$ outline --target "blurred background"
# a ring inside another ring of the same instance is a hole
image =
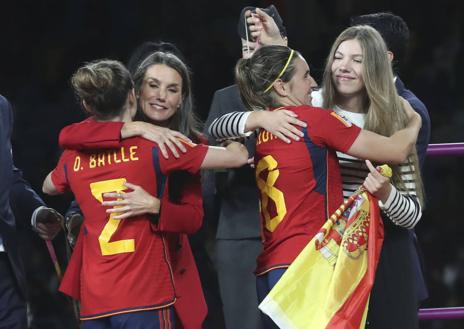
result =
[[[12,102],[15,113],[14,153],[16,165],[24,171],[24,175],[36,190],[40,192],[43,179],[54,166],[61,152],[57,145],[58,133],[63,126],[83,119],[84,115],[72,94],[69,82],[70,75],[84,62],[100,58],[112,58],[125,62],[134,48],[143,41],[158,40],[174,42],[185,55],[193,73],[194,93],[198,115],[205,120],[214,91],[233,83],[233,68],[240,55],[240,42],[236,30],[238,16],[242,7],[276,5],[287,28],[290,46],[301,51],[310,64],[313,76],[320,80],[325,58],[334,39],[348,25],[350,16],[380,11],[390,11],[403,17],[411,30],[410,53],[400,74],[403,81],[428,107],[432,123],[432,143],[464,142],[464,66],[458,63],[463,60],[464,2],[451,0],[435,2],[412,0],[318,0],[234,1],[102,0],[15,0],[2,3],[0,25],[0,92]],[[427,194],[427,208],[416,230],[423,250],[430,296],[423,307],[464,306],[464,227],[459,224],[463,217],[461,210],[464,178],[464,157],[428,158],[423,172]],[[25,262],[28,274],[34,328],[76,328],[70,302],[56,291],[58,283],[44,243],[31,232],[25,231],[22,236]],[[421,328],[464,328],[464,320],[421,322]],[[63,212],[67,209],[69,197],[44,198],[48,204]],[[61,233],[54,241],[61,263],[65,265],[64,237]],[[223,328],[219,322],[211,328]],[[217,313],[220,306],[210,310]]]

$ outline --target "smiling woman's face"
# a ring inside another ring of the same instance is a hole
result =
[[[151,122],[160,124],[161,125],[171,118],[176,112],[180,106],[182,101],[182,79],[180,75],[177,71],[166,65],[162,64],[156,64],[149,67],[146,72],[139,95],[139,103],[144,114],[148,117]]]
[[[332,78],[337,91],[344,96],[350,96],[358,94],[364,90],[363,69],[363,54],[361,46],[357,39],[352,39],[341,42],[334,55],[333,62],[331,68]]]

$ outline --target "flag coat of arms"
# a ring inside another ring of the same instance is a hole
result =
[[[360,188],[331,216],[290,266],[279,281],[258,307],[271,318],[280,328],[291,329],[357,329],[364,328],[367,312],[369,295],[374,282],[375,273],[383,241],[383,224],[381,219],[377,200],[367,192]]]

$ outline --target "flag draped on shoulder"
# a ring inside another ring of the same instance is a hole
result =
[[[360,187],[327,221],[290,266],[279,281],[258,307],[271,318],[280,328],[291,329],[359,329],[364,328],[366,319],[369,295],[372,288],[383,241],[383,226],[378,206],[378,200]]]

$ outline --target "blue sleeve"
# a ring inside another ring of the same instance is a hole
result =
[[[12,225],[12,217],[9,205],[9,192],[11,184],[12,174],[12,166],[11,143],[10,139],[13,122],[11,106],[7,100],[2,96],[0,96],[0,183],[0,219],[5,221]]]
[[[421,168],[423,168],[425,158],[428,145],[430,141],[431,127],[431,123],[429,115],[425,105],[421,103],[423,108],[420,110],[414,106],[413,107],[420,115],[422,119],[422,125],[420,130],[418,136],[416,143],[416,147],[420,165]]]
[[[16,219],[16,224],[26,228],[30,227],[30,222],[32,214],[36,208],[40,207],[45,205],[45,204],[41,197],[35,192],[27,181],[23,178],[22,173],[17,167],[13,167],[12,179],[12,183],[10,193],[10,204]]]
[[[17,221],[16,224],[25,227],[30,227],[30,219],[34,210],[38,207],[44,205],[43,201],[40,197],[23,178],[20,170],[14,167],[12,158],[11,143],[10,139],[13,125],[13,119],[11,105],[4,97],[0,96],[1,126],[1,135],[0,146],[1,150],[0,169],[0,180],[2,183],[0,189],[0,216],[4,218],[11,218],[9,207],[13,212]]]
[[[413,108],[421,117],[422,121],[422,125],[420,130],[418,136],[416,143],[416,147],[420,165],[422,169],[426,155],[427,148],[430,140],[431,130],[431,122],[429,114],[427,109],[425,105],[413,94],[409,92],[405,95],[405,98],[410,104]]]

